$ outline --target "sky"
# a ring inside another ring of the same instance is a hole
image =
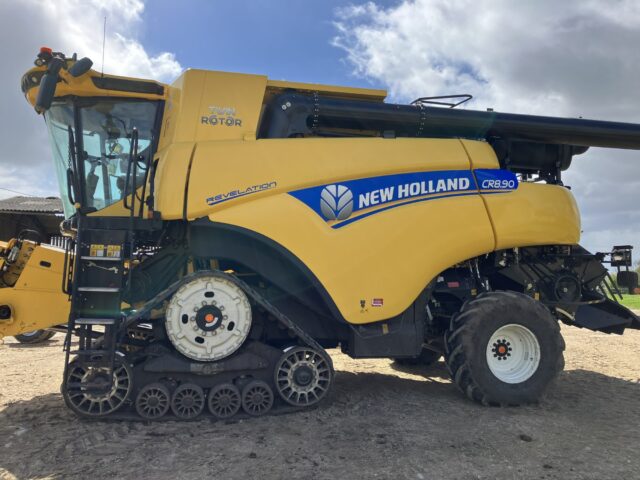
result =
[[[186,67],[265,74],[274,79],[388,89],[390,102],[406,103],[419,96],[468,93],[475,97],[469,108],[511,112],[601,119],[640,123],[640,89],[636,88],[640,71],[640,3],[635,0],[455,0],[340,1],[336,0],[151,0],[0,0],[0,44],[5,45],[0,70],[0,146],[0,199],[16,194],[6,190],[35,195],[58,195],[44,123],[26,103],[19,89],[20,77],[31,65],[40,46],[93,58],[95,67],[101,69],[103,22],[107,16],[104,70],[108,73],[130,75],[170,82]],[[593,149],[576,158],[563,180],[572,187],[582,214],[583,244],[592,251],[607,251],[615,244],[633,244],[640,258],[640,151]]]

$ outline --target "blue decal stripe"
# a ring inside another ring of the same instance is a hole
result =
[[[355,215],[351,216],[350,220],[355,220],[360,218],[377,212],[395,207],[418,202],[422,200],[429,200],[449,197],[456,194],[468,193],[471,194],[479,194],[479,190],[473,189],[475,190],[455,191],[448,194],[444,192],[442,193],[435,193],[422,195],[394,201],[390,203],[381,204],[363,209],[358,211]],[[359,213],[363,211],[366,213]]]
[[[478,194],[477,190],[472,192],[466,192],[446,195],[434,197],[426,197],[392,205],[368,212],[357,217],[351,218],[339,223],[332,226],[333,229],[337,229],[372,215],[388,210],[398,207],[416,203],[445,198],[467,196],[476,195]],[[502,192],[494,192],[497,193],[504,193]]]
[[[477,195],[479,191],[475,191],[471,192],[467,192],[438,196],[426,197],[392,205],[360,215],[360,216],[348,219],[342,222],[334,224],[331,228],[337,229],[357,221],[361,219],[383,211],[410,204],[439,199],[453,197]],[[482,195],[493,194],[500,194],[509,193],[509,191],[503,190],[498,190],[494,191],[483,191]]]

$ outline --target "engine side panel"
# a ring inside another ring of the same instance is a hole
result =
[[[495,250],[536,245],[578,244],[580,239],[580,214],[575,200],[570,190],[563,186],[521,182],[517,190],[507,195],[483,194],[482,197],[490,217],[496,239]],[[499,163],[492,148],[488,143],[468,140],[461,140],[463,145],[468,154],[473,169],[490,168],[499,168]]]
[[[539,245],[553,245],[557,244],[572,245],[578,244],[580,240],[580,217],[574,197],[567,188],[556,185],[521,183],[516,191],[506,195],[482,195],[487,207],[494,228],[496,240],[496,249],[501,249]]]

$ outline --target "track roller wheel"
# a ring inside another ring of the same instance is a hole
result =
[[[242,406],[244,411],[250,415],[255,416],[263,415],[271,409],[273,405],[274,397],[272,390],[266,382],[254,380],[245,386],[242,392]]]
[[[208,408],[212,415],[220,419],[226,419],[231,417],[239,411],[242,403],[240,391],[237,387],[229,383],[228,383],[218,385],[211,389],[208,396]]]
[[[126,363],[116,360],[111,379],[109,379],[109,369],[105,367],[98,367],[86,364],[74,359],[68,366],[67,375],[61,389],[65,402],[70,409],[80,416],[96,418],[106,416],[118,410],[127,400],[131,392],[133,381],[132,371]]]
[[[192,419],[198,416],[203,411],[205,404],[205,397],[203,389],[199,385],[188,383],[186,383],[179,386],[174,392],[171,399],[171,409],[176,416],[182,419]]]
[[[275,372],[275,382],[277,391],[283,400],[294,406],[310,406],[320,401],[328,393],[332,380],[332,370],[329,362],[323,353],[307,347],[295,347],[284,352],[276,365]]]
[[[151,383],[142,388],[137,396],[135,404],[137,413],[143,418],[153,420],[160,418],[166,414],[170,407],[171,399],[171,395],[168,388],[164,385],[160,383]]]

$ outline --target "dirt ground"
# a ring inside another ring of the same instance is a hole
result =
[[[0,479],[48,478],[225,479],[335,478],[428,479],[633,479],[640,478],[640,331],[629,331],[621,337],[563,328],[567,344],[566,369],[541,405],[516,408],[485,408],[469,402],[449,381],[442,363],[428,369],[414,367],[400,370],[388,360],[354,361],[336,351],[332,353],[338,374],[331,397],[313,411],[222,423],[205,419],[194,422],[89,422],[79,420],[66,409],[58,391],[63,363],[61,334],[45,345],[28,347],[9,339],[0,348]]]

